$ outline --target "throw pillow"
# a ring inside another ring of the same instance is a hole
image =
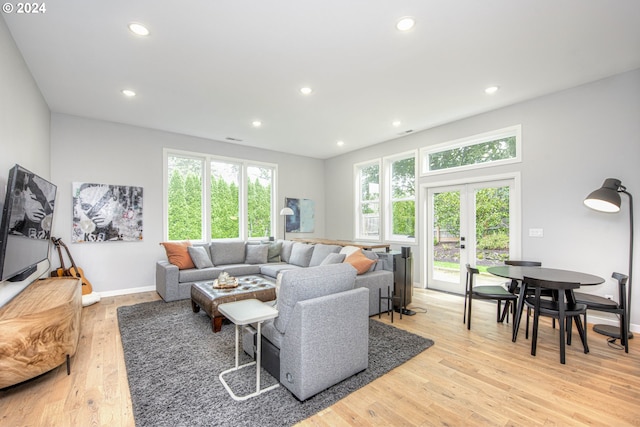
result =
[[[263,241],[262,243],[268,245],[268,249],[267,262],[271,263],[274,262],[280,262],[281,258],[281,253],[283,242],[281,241],[277,242],[269,241]]]
[[[329,253],[325,258],[320,264],[321,265],[337,264],[341,263],[345,260],[346,256],[345,254],[335,253]]]
[[[344,246],[340,251],[339,253],[345,254],[346,256],[347,257],[353,253],[357,251],[361,251],[361,248],[353,246]]]
[[[366,273],[369,269],[375,262],[375,260],[370,259],[363,254],[361,250],[353,253],[345,258],[344,262],[350,264],[357,270],[357,274],[360,275]]]
[[[246,254],[245,263],[250,264],[263,264],[267,263],[268,250],[269,246],[261,244],[257,245],[255,244],[246,245]]]
[[[163,242],[161,243],[165,249],[168,260],[171,264],[176,265],[180,269],[187,269],[195,267],[191,258],[188,251],[188,247],[191,246],[191,242],[187,241],[182,242]]]
[[[309,267],[310,260],[313,254],[314,247],[315,246],[297,242],[293,244],[293,246],[289,260],[288,264],[296,265],[302,267]]]
[[[188,253],[194,264],[197,269],[213,267],[213,263],[211,261],[209,257],[208,252],[203,246],[187,246]]]

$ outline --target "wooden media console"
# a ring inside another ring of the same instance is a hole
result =
[[[35,377],[51,370],[66,362],[69,373],[69,358],[75,355],[79,338],[82,307],[81,280],[69,277],[67,278],[50,278],[35,281],[13,299],[0,309],[0,388],[4,388]]]

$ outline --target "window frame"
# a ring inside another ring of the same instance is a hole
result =
[[[384,213],[385,220],[384,225],[384,231],[385,241],[400,243],[415,243],[418,230],[417,213],[418,163],[418,149],[396,154],[389,156],[383,157],[383,165],[384,171],[383,175],[384,189],[383,193],[381,197],[384,201],[385,210]],[[408,198],[394,199],[392,187],[392,172],[394,163],[411,158],[414,157],[414,194],[412,198]],[[393,203],[400,201],[413,201],[414,205],[414,233],[413,237],[403,235],[393,234]]]
[[[220,240],[233,240],[258,241],[277,236],[277,226],[278,222],[276,217],[278,168],[277,164],[237,158],[165,148],[163,152],[163,238],[168,242],[168,212],[169,208],[168,195],[169,180],[168,171],[168,160],[171,156],[195,159],[203,161],[202,208],[203,239],[191,241],[207,243]],[[210,185],[212,161],[224,163],[232,163],[240,165],[239,208],[240,223],[238,237],[219,239],[211,239],[211,223],[210,219],[211,211],[211,190]],[[272,189],[271,193],[270,226],[272,236],[248,238],[248,179],[247,168],[253,167],[272,169],[272,176],[271,181]]]
[[[380,242],[382,238],[383,232],[382,228],[384,223],[384,211],[382,203],[382,196],[383,186],[381,181],[382,179],[382,163],[380,158],[354,164],[355,206],[355,227],[354,232],[355,236],[355,240],[360,240]],[[376,200],[371,200],[363,201],[361,198],[361,176],[360,171],[363,169],[374,165],[378,167],[378,184],[379,188],[377,201],[378,205],[378,221],[379,223],[377,236],[363,235],[362,212],[363,203],[376,203]]]
[[[515,163],[519,163],[522,161],[521,146],[522,142],[521,125],[516,125],[471,136],[426,147],[420,148],[420,177],[430,176],[448,173],[492,167]],[[515,137],[516,139],[516,152],[514,157],[507,159],[497,160],[436,170],[429,170],[429,155],[458,148],[477,145],[507,137]]]

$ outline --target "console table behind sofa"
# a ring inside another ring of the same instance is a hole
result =
[[[324,244],[329,245],[348,246],[352,246],[361,248],[367,250],[381,249],[385,249],[386,253],[390,251],[390,245],[382,243],[369,243],[349,241],[339,240],[334,240],[319,238],[297,238],[293,239],[289,239],[294,241],[299,242],[311,244]]]

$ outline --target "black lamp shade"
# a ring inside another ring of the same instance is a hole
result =
[[[598,211],[615,213],[620,211],[621,198],[618,192],[622,182],[618,179],[608,178],[603,183],[602,187],[590,193],[584,201],[585,206]]]

